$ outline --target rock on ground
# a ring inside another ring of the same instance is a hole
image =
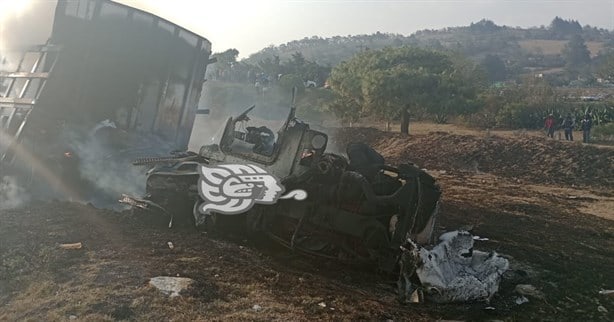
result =
[[[165,294],[171,297],[179,296],[181,292],[186,290],[195,282],[192,279],[183,277],[177,277],[159,276],[150,279],[149,284],[154,287],[158,289]]]

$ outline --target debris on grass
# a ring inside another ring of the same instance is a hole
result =
[[[482,237],[476,235],[472,237],[474,238],[473,239],[477,241],[488,241],[489,239],[490,238]]]
[[[519,305],[529,302],[528,298],[525,298],[527,297],[521,295],[521,296],[516,298],[515,301],[516,304]]]
[[[438,303],[468,302],[475,301],[487,301],[499,290],[499,283],[503,274],[509,267],[509,261],[494,252],[488,253],[474,249],[474,238],[468,231],[451,231],[440,236],[440,243],[431,250],[420,248],[418,252],[414,251],[404,251],[401,259],[408,263],[421,263],[408,269],[414,269],[417,276],[423,288],[426,299]],[[414,289],[408,288],[405,292],[410,292]],[[405,295],[411,297],[411,292]]]
[[[70,243],[60,244],[59,247],[63,249],[69,250],[74,249],[81,249],[82,247],[82,243],[80,242],[76,243]]]
[[[520,284],[516,285],[515,290],[517,293],[522,295],[539,299],[544,299],[544,294],[540,291],[534,286],[529,284]]]
[[[163,293],[171,297],[175,297],[179,296],[181,292],[186,290],[195,282],[192,279],[183,277],[158,276],[150,279],[149,284],[154,287],[158,289]]]

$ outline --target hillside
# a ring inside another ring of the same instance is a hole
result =
[[[524,50],[528,52],[533,54],[554,55],[560,55],[564,47],[567,42],[563,40],[530,39],[526,39],[518,41],[519,46]],[[606,43],[599,41],[587,41],[586,43],[587,47],[590,52],[591,57],[596,57],[601,50],[605,49]]]
[[[506,62],[508,68],[520,71],[526,66],[549,68],[562,67],[564,63],[560,56],[563,48],[572,35],[579,34],[586,42],[592,58],[602,51],[612,48],[612,31],[594,28],[588,25],[581,27],[577,21],[561,19],[557,17],[546,27],[520,28],[516,27],[500,26],[489,20],[482,20],[468,26],[452,27],[436,30],[421,30],[409,36],[398,34],[377,32],[369,35],[337,36],[328,38],[314,36],[292,41],[278,46],[269,46],[249,56],[244,62],[254,65],[268,58],[272,59],[277,56],[282,62],[291,59],[291,55],[300,52],[308,60],[324,66],[333,66],[363,50],[376,49],[393,46],[413,45],[431,49],[450,50],[460,53],[476,61],[481,61],[488,55],[496,55]]]

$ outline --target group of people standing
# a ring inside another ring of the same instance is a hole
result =
[[[564,131],[565,135],[565,139],[569,141],[573,141],[573,131],[576,125],[575,120],[569,112],[563,120],[560,126]],[[593,122],[592,117],[590,113],[586,113],[581,121],[581,129],[583,133],[583,143],[589,143],[590,139],[590,133],[592,126]],[[545,121],[544,125],[547,132],[548,137],[554,138],[554,134],[556,127],[556,122],[553,114],[549,114]]]

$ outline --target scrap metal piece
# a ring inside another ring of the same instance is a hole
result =
[[[509,267],[508,260],[500,256],[495,252],[487,253],[473,249],[474,241],[473,237],[468,231],[455,231],[444,234],[440,237],[441,243],[437,245],[431,250],[422,247],[417,254],[415,250],[402,252],[402,262],[416,262],[416,267],[404,267],[402,274],[410,275],[413,268],[424,292],[426,299],[434,302],[442,303],[478,301],[488,301],[498,291],[499,283],[503,274]],[[405,291],[405,294],[398,294],[402,298],[410,295],[406,292],[414,290],[406,287],[404,291],[399,288],[399,292]]]
[[[59,247],[66,250],[82,249],[82,243],[80,242],[76,243],[60,244]]]
[[[137,158],[131,163],[138,166],[145,165],[152,165],[164,163],[176,163],[181,162],[194,161],[200,157],[196,154],[191,154],[187,155],[179,155],[160,157],[151,157]]]
[[[168,212],[165,208],[150,200],[140,198],[131,196],[122,193],[122,198],[117,201],[120,203],[130,205],[130,206],[146,210],[152,210],[152,208],[159,210],[170,218],[169,225],[168,223],[168,228],[172,228],[174,218],[172,213]]]

